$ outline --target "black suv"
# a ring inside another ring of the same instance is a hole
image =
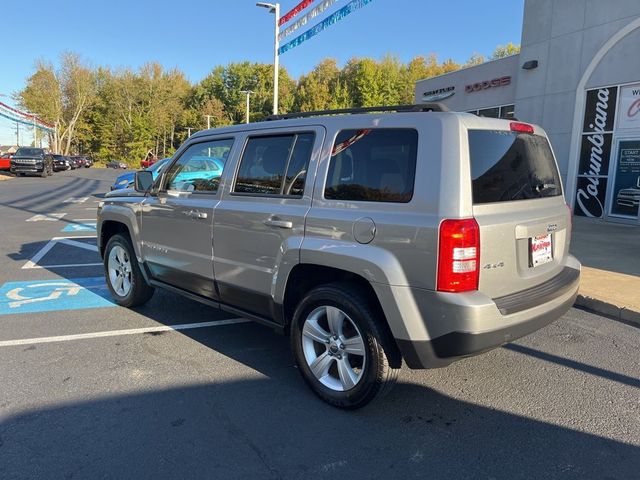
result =
[[[21,147],[16,152],[11,160],[10,167],[11,173],[21,176],[28,174],[46,177],[54,173],[54,164],[53,155],[48,153],[43,148]]]

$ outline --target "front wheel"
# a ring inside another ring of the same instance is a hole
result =
[[[384,317],[365,293],[353,285],[340,283],[321,286],[309,292],[296,308],[291,329],[292,348],[296,361],[305,381],[318,396],[328,403],[339,408],[352,409],[363,407],[378,396],[388,391],[395,382],[398,370],[391,367],[391,360],[394,356],[393,342],[384,325]]]
[[[132,307],[144,304],[151,298],[154,292],[154,288],[147,284],[143,276],[130,240],[127,236],[117,234],[110,238],[105,249],[104,261],[106,280],[109,289],[117,304],[126,307]]]

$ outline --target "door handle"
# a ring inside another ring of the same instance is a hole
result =
[[[264,221],[264,224],[271,227],[274,227],[286,229],[292,229],[293,227],[293,222],[289,221],[281,220],[276,217],[275,217]]]
[[[183,213],[193,219],[204,219],[208,218],[208,214],[207,213],[193,210],[192,210]]]

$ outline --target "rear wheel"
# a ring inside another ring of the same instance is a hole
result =
[[[147,284],[143,276],[130,240],[126,235],[117,234],[110,238],[105,249],[104,262],[107,285],[117,304],[126,307],[132,307],[144,304],[153,296],[154,288]]]
[[[379,395],[387,392],[395,382],[398,370],[389,366],[394,343],[383,326],[384,319],[379,310],[364,293],[351,284],[337,283],[319,287],[309,292],[296,308],[291,329],[292,348],[299,368],[306,382],[319,397],[328,403],[339,408],[352,409],[363,407]]]

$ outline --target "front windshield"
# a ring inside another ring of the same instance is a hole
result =
[[[44,154],[44,150],[37,148],[20,148],[16,151],[15,156],[40,156]]]

